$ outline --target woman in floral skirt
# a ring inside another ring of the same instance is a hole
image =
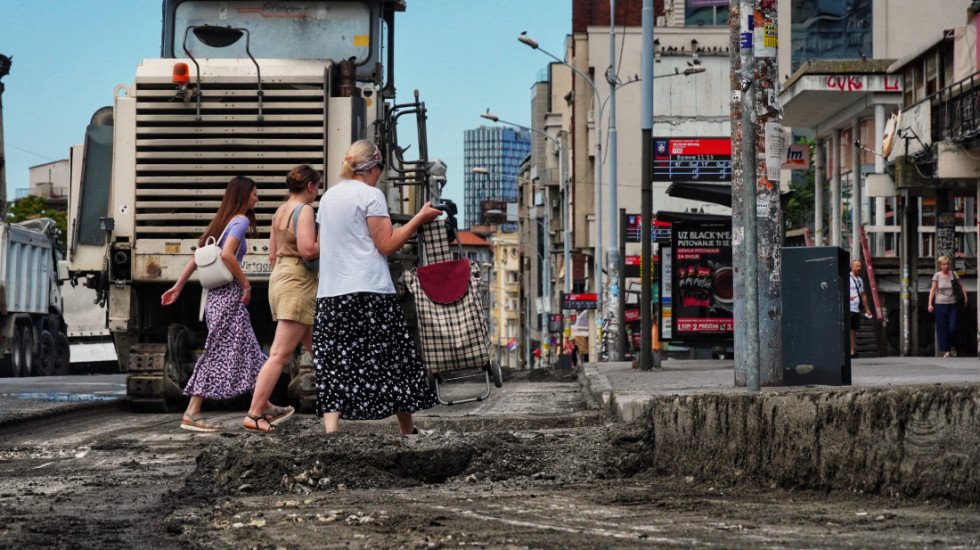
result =
[[[330,188],[321,199],[317,219],[320,225],[320,270],[313,338],[317,402],[316,409],[328,433],[339,431],[339,419],[352,420],[380,419],[396,415],[401,434],[416,433],[411,413],[436,405],[438,399],[427,383],[421,355],[409,333],[403,312],[397,301],[387,262],[387,256],[397,251],[421,225],[437,218],[442,213],[427,202],[407,224],[393,230],[385,194],[375,187],[384,169],[382,154],[372,142],[358,141],[351,145],[341,167],[341,181]]]
[[[222,260],[234,276],[233,282],[208,290],[205,310],[208,333],[205,347],[184,390],[184,395],[191,396],[179,427],[192,431],[211,432],[220,430],[220,426],[208,422],[200,413],[204,399],[228,399],[253,390],[257,375],[267,358],[256,339],[246,307],[251,298],[251,287],[239,264],[246,251],[245,233],[250,232],[254,235],[256,222],[253,209],[258,200],[255,181],[245,177],[235,177],[230,180],[216,215],[199,241],[198,246],[204,246],[209,237],[217,238]],[[161,303],[166,306],[174,303],[196,268],[193,256],[185,266],[174,286],[162,294]],[[266,410],[273,409],[272,403],[266,403]]]

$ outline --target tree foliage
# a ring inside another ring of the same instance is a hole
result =
[[[67,213],[62,210],[57,210],[48,208],[47,201],[44,197],[33,195],[29,195],[25,197],[14,201],[7,202],[7,222],[14,223],[34,219],[47,217],[54,220],[60,232],[59,239],[60,244],[65,245],[67,232]]]
[[[812,167],[804,172],[793,172],[796,174],[790,184],[790,188],[794,191],[793,197],[788,202],[785,214],[786,230],[792,230],[801,229],[805,227],[814,225],[815,217],[815,175]],[[801,139],[798,143],[810,145],[810,158],[813,159],[813,139]]]

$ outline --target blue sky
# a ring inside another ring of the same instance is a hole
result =
[[[29,167],[68,157],[69,146],[82,141],[85,127],[96,109],[110,104],[115,85],[131,83],[140,59],[160,57],[161,0],[0,0],[0,53],[13,57],[10,75],[4,77],[3,114],[8,199],[12,199],[17,189],[28,187]],[[531,86],[550,58],[518,42],[516,38],[524,30],[550,52],[560,56],[566,35],[571,32],[571,0],[407,0],[408,10],[396,17],[396,87],[401,101],[408,101],[416,88],[428,107],[429,156],[442,158],[449,166],[449,182],[444,195],[463,205],[463,131],[487,121],[478,116],[488,108],[503,119],[524,124],[529,122]]]

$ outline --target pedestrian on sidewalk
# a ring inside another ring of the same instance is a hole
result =
[[[288,197],[273,216],[269,248],[270,263],[273,267],[269,283],[269,301],[273,320],[277,322],[276,330],[269,357],[258,375],[250,408],[242,423],[246,430],[265,433],[275,433],[277,424],[294,414],[293,407],[275,407],[269,410],[266,406],[285,365],[301,342],[312,355],[313,324],[318,273],[307,263],[319,257],[319,250],[314,211],[311,205],[320,193],[321,174],[306,164],[294,168],[286,177]]]
[[[321,268],[317,293],[313,338],[313,355],[317,395],[316,414],[322,418],[327,433],[339,431],[339,419],[352,420],[382,419],[395,414],[402,434],[416,433],[411,413],[436,405],[437,397],[428,384],[421,354],[410,334],[388,269],[387,256],[399,250],[420,226],[437,218],[442,213],[427,202],[411,220],[396,229],[392,226],[385,194],[375,186],[384,172],[383,155],[372,142],[361,140],[351,145],[343,161],[339,181],[323,195],[318,213]]]
[[[221,250],[220,258],[234,277],[228,284],[208,290],[205,311],[208,333],[204,349],[183,392],[191,398],[179,425],[183,429],[201,432],[214,432],[222,429],[217,425],[209,422],[200,414],[204,399],[224,400],[252,391],[257,376],[266,358],[255,336],[246,307],[251,298],[251,287],[240,265],[246,250],[246,233],[255,234],[256,221],[254,207],[258,200],[255,182],[248,177],[233,177],[228,184],[217,213],[198,242],[198,246],[204,247],[209,238],[215,238]],[[192,256],[173,286],[162,295],[161,304],[167,306],[174,303],[197,266]],[[272,407],[272,403],[266,403],[266,408]]]
[[[956,293],[961,293],[963,297],[963,307],[967,302],[967,294],[956,273],[951,270],[951,262],[947,256],[940,256],[937,260],[940,270],[933,275],[929,298],[928,311],[934,314],[938,350],[944,357],[957,356],[955,341],[958,309]]]
[[[868,306],[861,273],[862,269],[862,262],[854,259],[851,263],[851,271],[849,275],[850,283],[850,331],[851,335],[850,344],[850,355],[853,359],[857,357],[856,348],[855,349],[857,333],[860,328],[862,315],[861,310],[862,304],[864,309],[866,317],[870,318],[870,309]]]

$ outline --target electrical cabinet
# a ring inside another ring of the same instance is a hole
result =
[[[838,247],[783,247],[782,252],[782,272],[781,277],[783,297],[782,334],[782,352],[783,384],[787,386],[812,385],[850,385],[851,379],[849,304],[849,257],[846,251]]]

